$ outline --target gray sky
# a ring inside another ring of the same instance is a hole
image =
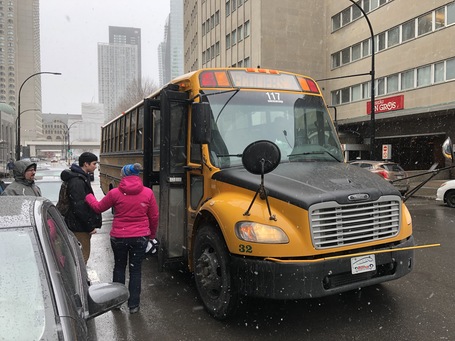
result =
[[[141,29],[142,46],[142,68],[143,78],[159,83],[157,47],[164,40],[164,25],[170,10],[169,0],[40,0],[41,56],[41,71],[62,72],[62,76],[46,75],[41,75],[42,85],[42,113],[81,113],[81,103],[98,102],[97,46],[97,42],[108,42],[109,38],[108,31],[109,26],[137,27]]]

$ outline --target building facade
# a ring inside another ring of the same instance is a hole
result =
[[[383,145],[393,152],[387,156],[392,160],[401,163],[406,170],[426,169],[436,162],[444,166],[440,147],[447,136],[455,137],[454,119],[455,101],[455,39],[455,2],[451,0],[428,0],[421,2],[410,0],[356,0],[366,15],[350,0],[304,0],[300,1],[286,0],[184,0],[184,67],[186,72],[205,67],[257,67],[286,70],[311,76],[318,81],[328,105],[335,107],[332,113],[337,124],[347,160],[370,157],[370,149],[374,158],[381,159]],[[371,120],[371,73],[374,69],[375,114]],[[369,19],[373,33],[368,28]],[[373,51],[375,63],[371,63]]]
[[[109,28],[111,42],[107,43],[98,43],[98,83],[99,99],[100,103],[104,104],[105,114],[104,120],[106,121],[112,116],[116,116],[115,109],[119,102],[125,94],[126,89],[134,82],[141,82],[141,64],[140,47],[141,43],[140,36],[140,29],[134,28],[110,27]]]
[[[164,41],[158,46],[159,68],[160,72],[159,77],[159,85],[162,86],[178,76],[184,73],[183,56],[183,48],[184,44],[183,37],[184,33],[183,28],[183,0],[170,0],[170,13],[166,21],[164,32]]]
[[[0,134],[2,142],[2,152],[0,158],[14,157],[16,141],[16,122],[20,89],[23,84],[20,95],[21,109],[21,142],[29,139],[42,137],[41,108],[41,80],[39,76],[27,80],[28,77],[40,71],[39,4],[39,0],[0,0],[0,102],[8,105],[15,111],[14,116],[10,113],[4,111],[0,117]]]

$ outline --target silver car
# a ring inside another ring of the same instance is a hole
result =
[[[403,196],[409,189],[410,185],[408,179],[404,179],[408,176],[407,175],[403,168],[398,164],[393,162],[383,161],[357,160],[350,162],[350,164],[360,167],[378,175],[390,182],[393,182],[393,184],[400,192]]]
[[[128,290],[123,284],[111,283],[90,284],[79,244],[74,236],[66,226],[61,215],[50,201],[43,198],[20,196],[0,196],[0,339],[17,340],[97,340],[95,325],[93,318],[119,306],[129,298]]]

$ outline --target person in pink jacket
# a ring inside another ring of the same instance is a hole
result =
[[[141,168],[139,163],[125,165],[121,171],[122,178],[118,187],[111,190],[99,203],[93,194],[87,194],[85,200],[97,214],[114,207],[114,217],[110,234],[111,245],[114,255],[115,261],[113,273],[113,282],[125,283],[125,273],[127,264],[129,264],[129,290],[130,296],[128,302],[129,311],[133,314],[139,311],[141,287],[141,266],[149,240],[155,238],[158,224],[159,213],[155,197],[151,189],[144,186],[139,175]]]

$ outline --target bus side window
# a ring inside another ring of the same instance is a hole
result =
[[[186,104],[176,103],[171,103],[171,115],[170,144],[171,148],[170,151],[171,155],[170,156],[171,169],[170,170],[171,173],[184,173],[184,168],[183,168],[186,164],[186,140],[187,132],[186,134],[187,125]]]

